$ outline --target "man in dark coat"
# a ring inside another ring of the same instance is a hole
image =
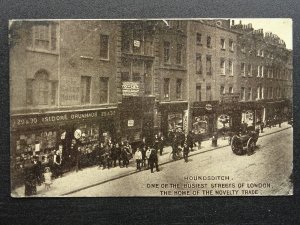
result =
[[[187,161],[188,163],[188,156],[190,148],[189,148],[187,143],[184,143],[183,150],[183,157],[186,163]]]
[[[189,134],[188,132],[186,143],[188,147],[192,152],[193,150],[193,146],[194,140],[193,135],[191,131],[189,131]]]
[[[151,153],[149,157],[149,161],[151,172],[152,174],[153,172],[154,165],[155,165],[157,173],[159,171],[158,164],[158,159],[157,152],[155,148],[152,148],[151,151]]]

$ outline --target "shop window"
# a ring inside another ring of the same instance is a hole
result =
[[[250,86],[248,89],[248,98],[247,98],[250,102],[252,99],[252,89]]]
[[[220,46],[221,50],[225,50],[225,39],[221,38],[220,41]]]
[[[109,101],[109,78],[107,77],[100,77],[100,102],[98,103],[102,104],[110,102]]]
[[[101,34],[100,37],[100,58],[103,59],[109,59],[109,37],[110,36]]]
[[[233,41],[231,38],[229,41],[229,48],[232,53],[234,50],[234,46]]]
[[[196,73],[200,75],[202,74],[202,59],[201,54],[197,53],[196,56]]]
[[[170,42],[165,41],[164,44],[164,63],[170,63]]]
[[[241,63],[241,75],[244,76],[245,76],[245,63]]]
[[[26,102],[28,105],[32,105],[33,103],[33,81],[35,80],[31,79],[27,79],[26,82]]]
[[[233,76],[233,64],[232,60],[229,60],[229,75],[232,76]]]
[[[207,48],[212,48],[211,37],[209,36],[207,36]]]
[[[182,64],[182,53],[183,45],[181,44],[177,44],[177,48],[176,59],[176,64],[180,64],[178,65]]]
[[[91,85],[91,77],[87,76],[81,76],[81,103],[84,104],[89,104],[90,102]]]
[[[198,84],[196,86],[196,101],[200,102],[202,98],[200,97],[202,97],[201,94],[201,86],[202,85]]]
[[[252,77],[252,65],[250,64],[248,64],[248,76]]]
[[[176,82],[176,98],[178,99],[182,99],[182,79],[177,79]]]
[[[233,87],[229,87],[229,93],[233,93]]]
[[[210,55],[207,55],[206,58],[206,71],[207,75],[212,75],[212,59]]]
[[[225,75],[226,68],[224,67],[226,67],[225,64],[225,59],[221,59],[220,62],[220,73],[221,75]]]
[[[164,91],[164,99],[168,100],[169,98],[170,100],[170,79],[168,78],[164,78],[163,93]]]
[[[35,49],[51,51],[55,51],[57,48],[57,33],[56,24],[41,24],[39,25],[33,26],[32,30],[33,44],[33,48]]]
[[[202,40],[202,35],[199,33],[197,33],[196,36],[196,45],[202,45],[202,42],[201,44]]]
[[[245,87],[241,87],[241,94],[240,92],[241,96],[241,100],[244,101],[245,101]]]
[[[206,87],[206,100],[208,101],[212,101],[212,94],[211,87],[212,86],[208,85]]]
[[[183,126],[182,119],[183,121],[183,114],[181,113],[169,113],[168,116],[168,131],[174,131],[180,129],[182,130]]]

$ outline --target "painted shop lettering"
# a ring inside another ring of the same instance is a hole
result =
[[[64,121],[68,119],[66,113],[65,115],[51,116],[44,117],[42,118],[42,122],[51,122],[60,121]]]

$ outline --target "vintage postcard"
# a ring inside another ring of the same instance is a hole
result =
[[[145,196],[166,197],[273,196],[293,194],[293,111],[293,72],[292,19],[277,19],[207,19],[84,20],[10,20],[9,25],[10,63],[11,173],[11,197],[68,197]]]

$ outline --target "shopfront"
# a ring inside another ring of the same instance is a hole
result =
[[[98,144],[108,139],[113,139],[115,136],[116,113],[117,114],[116,108],[108,108],[106,109],[84,110],[59,112],[35,114],[17,115],[11,116],[11,156],[12,186],[18,181],[25,164],[35,156],[42,163],[51,159],[57,150],[61,150],[62,152],[64,166],[68,165],[66,169],[70,169],[74,160],[76,154],[75,149],[71,147],[73,141],[79,146],[82,154],[92,153]]]
[[[217,118],[216,123],[217,131],[220,133],[231,131],[237,131],[240,129],[241,123],[241,104],[238,102],[231,102],[231,104],[221,103],[218,105],[217,110],[217,114],[216,112]]]
[[[187,120],[188,114],[187,116],[188,103],[186,102],[175,103],[169,102],[160,102],[158,106],[158,117],[160,121],[160,129],[163,134],[165,137],[169,137],[169,134],[173,132],[180,131],[187,132],[187,126],[188,128]]]
[[[195,134],[202,134],[204,138],[205,137],[210,137],[216,129],[216,111],[218,103],[218,101],[205,101],[201,102],[194,102],[191,107],[191,116],[192,130],[193,130]]]

